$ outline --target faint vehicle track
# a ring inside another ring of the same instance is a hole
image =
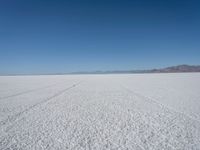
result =
[[[2,97],[0,97],[0,100],[8,99],[9,98],[18,96],[33,92],[44,89],[52,87],[58,84],[59,83],[54,83],[56,84],[53,84],[46,86],[38,88],[28,90],[20,92],[6,96]]]
[[[33,105],[32,105],[29,107],[20,112],[17,113],[13,115],[8,117],[8,118],[5,119],[0,122],[0,126],[7,124],[7,123],[15,121],[15,120],[23,114],[40,105],[49,101],[58,96],[71,89],[75,87],[81,83],[82,82],[77,82],[79,83],[73,84],[73,85],[62,90],[56,93],[52,96],[49,97],[44,100],[37,103]]]
[[[132,90],[121,85],[121,87],[127,91],[127,92],[131,93],[142,100],[146,101],[148,103],[156,104],[158,106],[170,112],[176,113],[183,116],[184,117],[190,120],[200,123],[200,121],[182,112],[177,111],[170,107],[164,105],[149,97],[143,95],[137,92],[133,91]],[[172,118],[164,128],[161,129],[163,130],[167,130],[172,126],[174,125],[177,126],[175,123],[175,122],[178,118],[177,117],[179,116],[176,116]],[[156,134],[157,136],[161,137],[161,136],[165,138],[166,139],[168,139],[168,137],[159,130]],[[177,149],[173,144],[169,143],[168,142],[168,146],[170,146],[170,148],[175,150],[176,149]],[[152,129],[151,130],[157,131],[157,128],[153,127],[154,126],[150,126],[148,127]],[[149,124],[144,120],[143,120],[145,124]],[[153,117],[152,119],[154,119]]]
[[[140,98],[144,99],[145,101],[153,103],[158,105],[159,106],[168,110],[170,110],[177,113],[182,115],[185,116],[185,117],[197,122],[200,123],[200,120],[199,120],[195,118],[190,115],[180,111],[175,110],[174,108],[170,107],[158,102],[158,101],[155,100],[155,97],[154,99],[143,95],[128,88],[122,85],[120,86],[125,89],[127,91],[131,93]]]

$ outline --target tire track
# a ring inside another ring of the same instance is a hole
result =
[[[137,92],[133,91],[132,90],[128,88],[123,86],[123,85],[120,86],[128,92],[131,93],[140,98],[144,100],[153,104],[155,104],[161,107],[161,108],[165,108],[167,110],[180,114],[183,116],[184,116],[189,119],[197,122],[200,123],[200,120],[197,119],[193,117],[192,116],[180,111],[175,110],[174,108],[170,107],[158,102],[157,99],[156,101],[154,97],[154,99],[143,95]]]
[[[183,115],[185,117],[194,121],[198,121],[197,122],[199,121],[194,119],[186,115],[176,111],[172,108],[172,109],[148,97],[144,96],[141,94],[133,91],[123,86],[120,86],[128,92],[131,93],[139,98],[140,98],[145,101],[149,103],[150,101],[150,103],[158,105],[160,107],[165,109],[166,110],[170,111],[170,110],[175,113]],[[167,130],[170,126],[174,125],[174,120],[178,119],[177,118],[176,116],[170,120],[168,124],[169,125],[167,125],[163,128],[161,129],[163,130]],[[154,133],[159,137],[164,137],[164,139],[168,139],[170,137],[168,137],[159,130],[157,133]],[[170,147],[175,150],[176,149],[177,149],[173,144],[169,143],[167,143],[169,147],[170,145]],[[149,126],[149,128],[153,131],[157,131],[157,128],[153,127],[154,126]],[[145,121],[147,120],[142,119],[145,124],[147,124],[149,123]],[[150,119],[154,119],[153,117]],[[152,146],[155,146],[153,145],[149,144]],[[162,140],[161,142],[163,142]]]
[[[6,125],[7,123],[11,123],[21,116],[23,114],[31,110],[36,107],[45,103],[62,94],[71,89],[74,88],[80,84],[82,82],[77,82],[79,83],[73,84],[73,85],[62,90],[56,93],[52,96],[49,97],[44,100],[33,105],[27,108],[22,111],[11,116],[10,116],[4,120],[3,119],[0,123],[0,126]]]
[[[56,84],[53,84],[46,86],[38,88],[28,90],[21,92],[20,92],[10,95],[2,97],[0,97],[0,100],[4,100],[9,98],[18,96],[33,92],[40,90],[41,90],[52,87],[58,84],[59,83],[54,83]]]

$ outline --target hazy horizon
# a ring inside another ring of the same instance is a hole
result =
[[[125,70],[121,69],[117,70],[89,70],[91,71],[86,70],[70,72],[51,72],[47,73],[47,72],[34,73],[28,72],[30,73],[0,73],[0,76],[9,76],[32,75],[65,75],[80,74],[132,74],[137,73],[135,74],[142,73],[159,73],[159,72],[154,72],[155,69],[159,71],[160,70],[173,67],[181,66],[185,66],[192,67],[196,66],[200,67],[200,65],[186,64],[180,64],[178,65],[168,66],[157,68],[140,69],[130,69]],[[199,71],[195,70],[191,71],[187,70],[189,71],[184,71],[170,72],[170,71],[165,73],[168,73],[199,73]],[[160,73],[164,73],[165,72],[161,72]]]

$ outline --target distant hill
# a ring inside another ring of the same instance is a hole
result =
[[[156,69],[150,70],[150,72],[155,73],[169,73],[184,72],[200,72],[200,65],[195,65],[197,66],[191,65],[177,65],[179,66],[174,66],[160,69]]]

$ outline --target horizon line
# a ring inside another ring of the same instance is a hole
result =
[[[200,71],[188,71],[172,72],[154,72],[152,71],[157,71],[168,68],[175,67],[183,66],[194,67],[200,67],[200,65],[195,65],[183,64],[179,64],[181,65],[176,65],[165,67],[156,68],[146,69],[138,69],[122,70],[104,70],[86,71],[77,71],[71,72],[49,73],[0,73],[0,76],[23,76],[40,75],[77,75],[81,74],[85,75],[90,74],[137,74],[156,73],[179,73],[200,72]]]

